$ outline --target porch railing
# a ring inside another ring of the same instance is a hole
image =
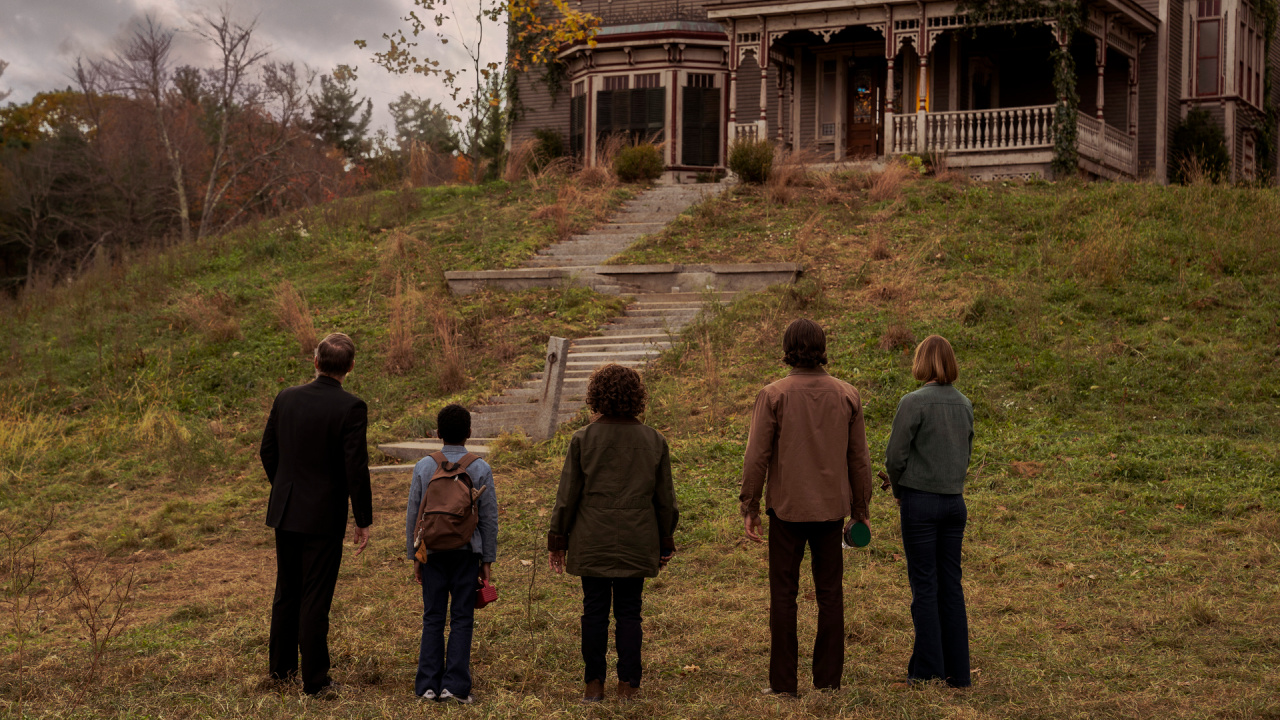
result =
[[[1081,156],[1094,161],[1103,166],[1131,176],[1135,175],[1137,148],[1137,139],[1097,118],[1080,112],[1077,121],[1078,149]]]
[[[935,112],[892,116],[891,148],[893,153],[916,152],[943,152],[954,153],[1044,148],[1052,145],[1054,105],[970,111]]]
[[[986,110],[921,113],[897,115],[886,114],[886,125],[889,134],[887,144],[889,154],[940,152],[952,154],[1045,150],[1053,146],[1054,105]],[[1094,162],[1107,169],[1132,177],[1136,175],[1137,139],[1089,114],[1078,113],[1078,150],[1081,158]]]
[[[760,120],[751,122],[744,122],[734,123],[732,127],[733,132],[732,137],[732,142],[745,141],[754,141],[763,138],[767,136],[767,131]]]

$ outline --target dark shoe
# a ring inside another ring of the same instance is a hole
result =
[[[640,688],[634,687],[627,681],[618,681],[617,692],[619,701],[626,702],[635,698]]]
[[[330,683],[313,692],[306,692],[307,695],[320,700],[330,700],[337,699],[341,691],[345,689],[343,686],[335,682]]]
[[[582,701],[584,703],[602,702],[604,693],[603,686],[603,681],[599,680],[593,680],[586,683],[584,695]]]

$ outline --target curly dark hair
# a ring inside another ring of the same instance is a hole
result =
[[[437,414],[437,434],[444,443],[456,445],[464,443],[470,438],[471,428],[471,414],[466,408],[458,404],[448,404]]]
[[[646,408],[647,392],[641,377],[635,370],[613,363],[609,363],[601,366],[594,371],[589,380],[585,402],[595,412],[605,416],[637,416]]]
[[[783,339],[784,361],[788,366],[803,368],[813,368],[827,364],[825,331],[811,320],[802,318],[794,321],[785,330]]]

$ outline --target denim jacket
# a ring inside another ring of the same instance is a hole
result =
[[[476,489],[487,487],[477,498],[478,522],[470,543],[471,551],[482,556],[482,562],[490,563],[496,561],[498,525],[498,506],[496,496],[496,488],[490,466],[482,459],[478,459],[468,467],[467,473]],[[414,559],[413,535],[425,487],[436,469],[436,461],[426,456],[415,465],[412,478],[406,512],[406,550],[409,560]],[[469,451],[462,445],[445,445],[441,451],[449,462],[457,462]]]

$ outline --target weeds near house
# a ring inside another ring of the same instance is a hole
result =
[[[913,173],[907,166],[899,162],[889,162],[881,172],[875,175],[867,194],[868,199],[873,202],[882,202],[899,198],[904,186]]]
[[[537,138],[529,138],[513,146],[508,155],[503,171],[503,179],[510,184],[525,179],[531,168],[538,143]]]
[[[310,355],[315,349],[318,342],[310,310],[304,298],[291,282],[285,280],[278,285],[275,296],[277,317],[282,327],[293,334],[303,355]]]

